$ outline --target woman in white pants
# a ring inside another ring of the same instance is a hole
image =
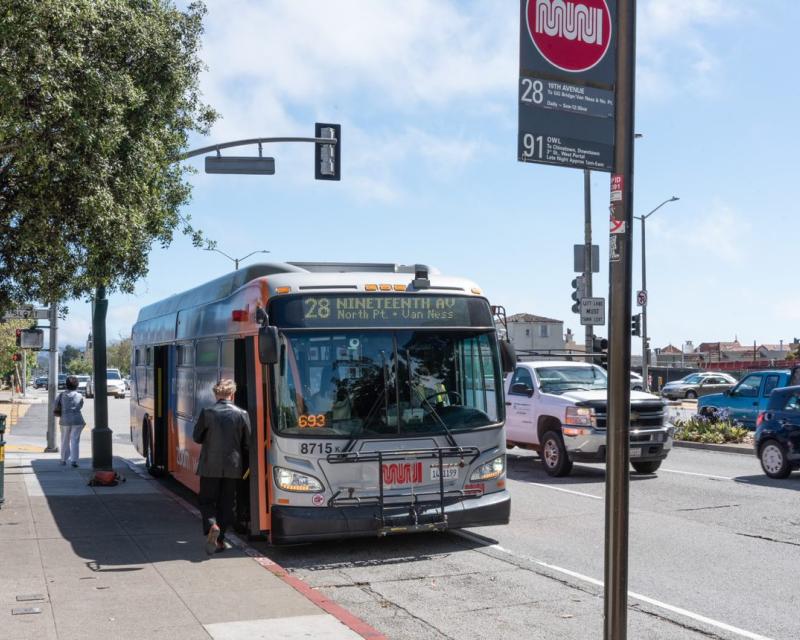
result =
[[[81,432],[86,424],[81,412],[84,400],[82,395],[77,391],[78,385],[78,379],[74,376],[68,376],[65,384],[66,390],[57,396],[54,411],[55,415],[60,417],[61,437],[61,464],[65,466],[68,460],[73,467],[77,467],[79,458],[79,446]]]

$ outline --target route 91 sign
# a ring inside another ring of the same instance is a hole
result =
[[[520,47],[518,160],[611,172],[613,161],[614,127],[615,37],[613,27],[616,23],[616,0],[520,0]]]

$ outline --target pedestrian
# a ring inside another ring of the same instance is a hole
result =
[[[222,379],[213,388],[216,404],[201,411],[193,432],[193,441],[202,445],[197,473],[200,477],[199,504],[203,522],[203,531],[206,538],[206,551],[209,555],[226,550],[225,532],[233,522],[237,482],[242,480],[248,459],[248,448],[251,431],[248,413],[233,404],[236,385],[232,379]]]
[[[66,465],[69,460],[72,467],[78,467],[80,436],[86,423],[81,412],[84,401],[83,396],[77,391],[79,382],[76,376],[67,376],[65,383],[65,390],[58,395],[55,402],[54,415],[60,418],[61,440],[61,465]]]

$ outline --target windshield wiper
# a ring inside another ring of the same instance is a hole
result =
[[[380,405],[383,403],[387,422],[388,424],[388,367],[387,365],[385,351],[381,350],[383,381],[383,393],[377,396],[373,404],[361,424],[359,429],[353,433],[343,449],[344,452],[350,451],[360,435],[362,435],[366,427],[371,421]]]

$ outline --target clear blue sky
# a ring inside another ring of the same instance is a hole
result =
[[[517,163],[518,0],[471,1],[437,0],[318,2],[307,0],[210,0],[203,54],[209,68],[203,78],[204,98],[224,116],[208,138],[194,140],[195,146],[253,136],[312,135],[315,120],[343,124],[343,175],[341,183],[313,181],[313,148],[309,145],[275,145],[264,150],[278,160],[274,177],[193,175],[194,195],[185,212],[228,254],[240,257],[256,249],[269,249],[273,260],[379,261],[420,262],[478,281],[494,303],[504,304],[510,313],[523,311],[561,319],[577,333],[582,329],[571,310],[572,245],[583,240],[582,173],[575,170]],[[799,133],[796,34],[800,5],[793,0],[639,0],[636,129],[645,136],[636,143],[636,213],[643,214],[674,194],[682,199],[659,210],[648,222],[649,327],[653,346],[738,338],[744,343],[773,343],[799,336],[800,298],[792,293],[792,257],[797,251],[795,228]],[[179,235],[168,249],[153,248],[149,276],[138,285],[136,296],[111,296],[108,336],[128,335],[139,307],[230,271],[233,265],[221,256],[194,249],[188,239]],[[601,264],[607,261],[609,174],[595,173],[592,181],[595,242],[601,246]],[[89,304],[72,300],[59,343],[83,344],[90,327]],[[634,290],[640,283],[639,224],[634,237]],[[606,264],[594,280],[595,295],[608,295]]]

